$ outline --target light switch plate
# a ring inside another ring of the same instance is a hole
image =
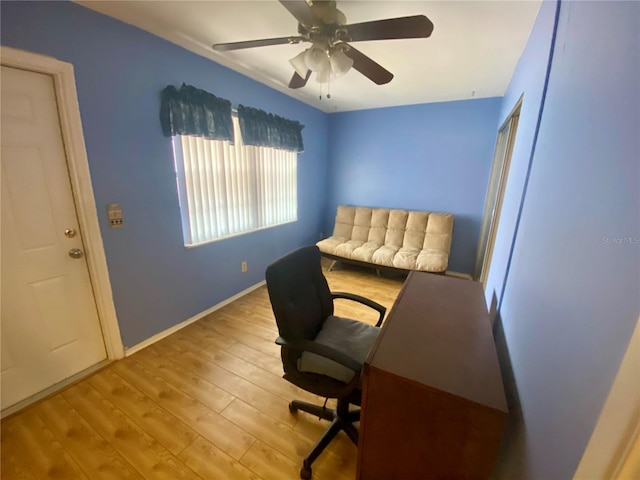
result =
[[[120,204],[116,203],[107,204],[107,211],[109,222],[110,228],[123,228],[123,221],[122,210]]]

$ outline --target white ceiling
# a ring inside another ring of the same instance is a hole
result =
[[[434,23],[434,30],[430,38],[357,42],[353,46],[396,75],[387,85],[376,85],[353,69],[344,76],[331,82],[330,89],[331,98],[326,98],[327,88],[315,82],[313,75],[304,88],[293,90],[287,87],[293,72],[288,60],[306,48],[308,44],[272,46],[225,52],[213,52],[211,44],[297,35],[297,20],[276,0],[192,1],[90,1],[77,1],[87,7],[141,28],[326,112],[348,111],[382,107],[500,96],[504,94],[527,40],[542,0],[510,0],[504,1],[482,0],[462,1],[338,0],[337,6],[346,16],[348,24],[394,17],[424,14]]]

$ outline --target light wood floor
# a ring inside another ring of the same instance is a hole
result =
[[[28,408],[3,420],[1,427],[1,479],[204,479],[298,479],[302,459],[328,424],[301,412],[291,415],[286,405],[293,398],[323,402],[283,380],[279,349],[274,343],[277,332],[266,290],[264,286],[136,354],[111,364],[103,370]],[[344,267],[326,274],[331,290],[363,294],[381,303],[390,309],[402,285],[402,278],[376,277],[371,270]],[[342,432],[313,465],[313,478],[318,480],[354,479],[357,450]],[[376,312],[339,299],[336,303],[336,314],[376,323]]]

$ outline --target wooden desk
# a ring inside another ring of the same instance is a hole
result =
[[[486,479],[490,474],[502,434],[507,408],[498,361],[482,288],[477,282],[412,271],[407,279],[364,366],[363,398],[358,453],[357,478],[362,480],[421,479]]]

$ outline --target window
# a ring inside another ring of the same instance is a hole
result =
[[[195,246],[236,235],[297,220],[297,153],[269,147],[246,146],[242,141],[238,120],[234,115],[233,122],[235,145],[227,141],[206,139],[202,137],[179,135],[173,136],[173,146],[185,246]]]
[[[302,123],[250,107],[238,104],[237,117],[232,116],[231,101],[184,83],[179,90],[171,84],[161,91],[160,120],[163,136],[173,138],[172,142],[185,245],[193,246],[297,220],[297,152],[303,152]]]

